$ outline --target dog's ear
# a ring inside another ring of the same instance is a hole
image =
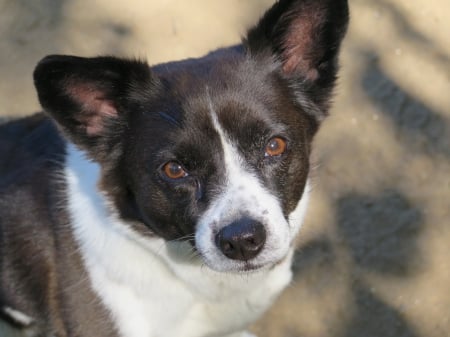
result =
[[[86,150],[96,159],[109,152],[120,138],[129,112],[154,95],[158,87],[158,81],[150,72],[148,65],[144,62],[107,57],[87,58],[55,55],[45,57],[37,66],[34,72],[34,81],[40,102],[45,111],[51,115],[62,128],[65,133],[73,142]]]
[[[301,83],[301,88],[320,108],[326,112],[328,106],[327,102],[334,84],[338,67],[337,58],[339,47],[347,29],[349,14],[347,0],[279,0],[265,14],[256,27],[250,30],[244,43],[251,55],[256,57],[264,55],[274,58],[280,65],[281,74],[290,79],[295,87],[300,88],[299,83]]]

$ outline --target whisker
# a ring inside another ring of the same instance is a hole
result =
[[[191,239],[194,239],[195,238],[195,234],[190,234],[188,235],[187,235],[174,239],[167,241],[170,242],[178,242],[187,241]]]

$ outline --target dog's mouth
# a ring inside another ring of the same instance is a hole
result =
[[[260,264],[248,262],[241,268],[237,270],[240,272],[244,272],[249,273],[258,271],[263,270],[267,268],[271,268],[271,265],[264,264]]]
[[[271,269],[275,265],[279,264],[280,261],[273,263],[261,263],[253,262],[247,261],[249,262],[234,263],[234,266],[228,266],[224,270],[222,266],[216,265],[212,266],[204,260],[203,260],[208,267],[213,270],[217,272],[227,273],[250,274],[259,272],[264,270]]]
[[[282,257],[278,258],[273,257],[269,259],[264,257],[260,258],[257,257],[247,261],[238,261],[230,259],[222,255],[218,260],[217,258],[211,259],[211,256],[208,255],[206,256],[197,250],[199,259],[201,259],[200,263],[217,272],[228,273],[239,273],[244,274],[251,273],[255,273],[266,270],[270,270],[281,264],[286,260],[289,255],[289,253],[284,254]]]

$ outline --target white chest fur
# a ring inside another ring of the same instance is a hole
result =
[[[144,238],[135,233],[129,225],[119,220],[105,197],[97,191],[96,185],[99,177],[99,166],[85,159],[82,153],[69,145],[66,174],[68,185],[68,203],[74,232],[90,277],[92,286],[110,312],[122,337],[179,337],[226,336],[241,330],[260,315],[272,302],[274,298],[289,282],[291,278],[290,264],[292,253],[281,263],[271,269],[248,274],[231,274],[217,273],[202,265],[200,260],[192,257],[191,249],[187,243],[170,243],[158,238]]]

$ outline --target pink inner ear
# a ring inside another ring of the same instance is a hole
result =
[[[304,8],[303,11],[309,15],[299,15],[296,19],[292,21],[288,31],[283,42],[284,54],[283,71],[287,74],[292,74],[298,72],[309,79],[314,81],[318,76],[318,72],[312,60],[318,59],[321,52],[316,48],[317,40],[321,31],[321,27],[325,19],[323,12],[314,6],[314,4],[309,4],[310,8]]]
[[[113,117],[117,116],[117,111],[112,102],[109,101],[102,98],[97,98],[95,104],[95,109],[92,115],[88,118],[86,127],[86,131],[88,135],[97,135],[103,131],[104,121],[105,117]]]
[[[104,119],[118,116],[117,110],[113,102],[104,97],[104,93],[96,88],[89,85],[73,85],[70,89],[69,94],[75,101],[79,103],[81,107],[81,111],[78,112],[79,115],[77,119],[85,125],[86,133],[91,136],[100,134],[103,130],[104,123]]]

